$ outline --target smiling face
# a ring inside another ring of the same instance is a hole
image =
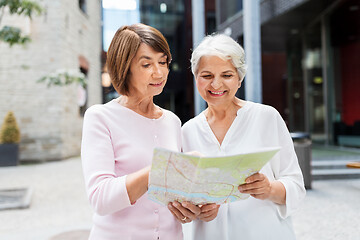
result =
[[[161,93],[165,85],[169,71],[167,61],[167,56],[163,53],[157,52],[151,47],[146,44],[141,43],[136,54],[131,63],[130,70],[129,78],[130,92],[129,96],[140,98],[152,97]]]
[[[195,78],[198,91],[202,98],[210,105],[222,105],[226,106],[234,100],[237,90],[241,85],[240,78],[237,70],[229,60],[224,60],[216,56],[202,56],[199,62]]]

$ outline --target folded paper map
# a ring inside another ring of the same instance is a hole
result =
[[[166,205],[170,202],[176,201],[180,202],[187,201],[191,202],[196,205],[211,203],[221,204],[240,200],[248,198],[250,194],[243,194],[238,191],[238,186],[244,183],[247,177],[257,172],[278,152],[280,148],[265,148],[248,153],[222,157],[202,157],[156,148],[154,151],[149,182],[148,197],[157,202]]]

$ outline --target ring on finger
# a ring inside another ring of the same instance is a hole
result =
[[[185,221],[187,219],[186,215],[185,217],[180,220]]]

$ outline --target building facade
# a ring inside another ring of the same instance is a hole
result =
[[[351,146],[360,146],[360,82],[360,0],[260,0],[262,71],[262,81],[263,103],[276,107],[286,121],[290,130],[310,133],[313,141],[323,144]],[[243,21],[242,0],[234,0],[222,1],[217,0],[216,4],[217,29],[221,32],[226,32],[241,43],[243,42]]]
[[[14,111],[21,132],[20,155],[20,161],[41,161],[62,159],[80,154],[80,150],[83,114],[86,107],[101,102],[101,65],[102,35],[101,20],[101,1],[82,1],[64,0],[59,1],[43,0],[37,2],[44,8],[44,13],[39,16],[35,16],[31,21],[22,17],[7,14],[3,17],[2,24],[20,27],[24,33],[29,34],[32,41],[24,47],[20,46],[9,47],[6,43],[0,42],[0,119],[2,119],[8,111]],[[75,70],[82,71],[86,75],[87,81],[86,97],[77,84],[65,86],[53,86],[49,88],[43,83],[38,83],[37,80],[44,76],[60,70]]]

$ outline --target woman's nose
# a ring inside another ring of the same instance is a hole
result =
[[[214,77],[211,83],[211,86],[215,89],[217,89],[221,87],[222,85],[222,80],[218,77]]]
[[[158,78],[162,77],[163,75],[163,71],[162,73],[161,68],[160,66],[155,64],[153,70],[153,77]]]

